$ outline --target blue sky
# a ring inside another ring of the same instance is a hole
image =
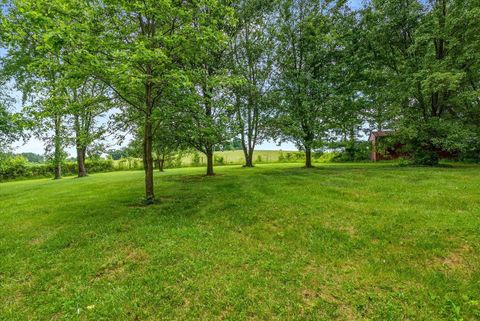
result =
[[[362,4],[362,0],[350,0],[349,2],[351,6],[353,9],[357,9],[361,8]]]

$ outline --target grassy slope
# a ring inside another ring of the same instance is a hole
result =
[[[310,171],[293,164],[260,166],[254,169],[231,167],[218,168],[219,175],[212,178],[203,177],[201,168],[172,170],[157,176],[156,185],[163,203],[147,208],[138,205],[142,195],[142,172],[123,172],[93,175],[85,179],[41,180],[0,184],[0,320],[103,320],[153,320],[166,319],[189,320],[293,319],[312,320],[332,319],[349,320],[369,319],[378,320],[452,320],[462,317],[466,320],[480,319],[480,167],[442,168],[402,168],[385,165],[327,165]]]

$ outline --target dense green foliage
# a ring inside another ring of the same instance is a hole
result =
[[[17,139],[21,137],[22,129],[18,119],[17,115],[12,114],[8,103],[8,99],[5,99],[2,92],[0,87],[0,154],[4,152],[9,148],[11,143]]]
[[[54,174],[55,164],[51,163],[30,163],[22,156],[15,156],[11,157],[5,157],[0,163],[0,181],[29,178],[52,177],[52,172]],[[86,169],[91,173],[105,172],[117,170],[124,170],[141,169],[141,163],[138,161],[134,162],[136,166],[115,166],[114,162],[110,160],[86,160]],[[69,176],[78,174],[77,163],[64,161],[62,164],[62,169],[63,175]]]
[[[43,163],[45,160],[44,156],[34,153],[28,152],[26,153],[21,153],[23,154],[19,155],[27,159],[28,162],[33,163]]]
[[[374,1],[362,12],[361,23],[365,49],[364,54],[368,61],[365,75],[369,85],[365,92],[372,97],[372,104],[378,103],[387,116],[377,113],[380,117],[374,121],[378,129],[388,126],[397,129],[398,138],[407,144],[407,148],[417,162],[430,164],[438,162],[438,152],[443,151],[460,154],[472,154],[480,155],[480,107],[479,103],[480,73],[480,2],[476,0],[463,1],[451,0],[433,0],[426,3],[419,1]]]
[[[478,167],[438,168],[402,168],[385,165],[329,165],[308,171],[293,165],[263,165],[251,170],[234,167],[219,168],[217,178],[205,178],[202,169],[180,169],[157,174],[156,187],[165,192],[162,204],[146,207],[141,205],[142,172],[124,172],[92,175],[84,179],[46,180],[0,184],[0,250],[1,254],[0,318],[6,320],[49,319],[66,320],[209,320],[270,319],[293,320],[476,320],[480,318],[480,269],[479,198],[480,172]]]

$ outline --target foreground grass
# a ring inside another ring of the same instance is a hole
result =
[[[480,167],[432,168],[402,168],[389,165],[328,165],[312,170],[301,169],[299,164],[263,165],[253,169],[234,167],[219,168],[217,177],[205,178],[201,168],[171,170],[156,177],[157,193],[162,196],[161,203],[150,207],[141,206],[142,172],[122,172],[93,175],[85,179],[41,180],[0,184],[0,320],[262,320],[267,319],[302,320],[478,320],[480,316]]]

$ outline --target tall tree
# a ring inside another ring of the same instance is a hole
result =
[[[339,9],[343,8],[345,1],[291,0],[280,1],[277,38],[278,87],[282,97],[279,108],[278,126],[281,130],[283,136],[292,141],[300,148],[305,150],[306,156],[305,164],[307,168],[312,167],[312,150],[321,146],[324,142],[331,127],[330,121],[335,98],[335,93],[338,81],[338,64],[336,60],[337,42],[337,35],[333,17]]]
[[[29,118],[30,129],[34,132],[35,136],[44,142],[46,154],[51,161],[54,167],[54,178],[58,180],[62,178],[62,164],[66,157],[65,148],[68,144],[68,130],[65,123],[65,119],[67,114],[67,98],[64,93],[64,88],[56,81],[55,76],[51,78],[36,82],[38,83],[30,89],[36,94],[31,94],[29,98],[24,101],[24,111]]]
[[[331,53],[331,60],[335,67],[330,69],[331,89],[334,93],[332,94],[334,102],[332,109],[332,114],[330,120],[332,127],[329,139],[335,141],[332,143],[338,147],[343,147],[346,151],[345,155],[351,160],[355,160],[357,156],[355,155],[358,148],[357,144],[362,134],[368,114],[365,109],[365,96],[362,92],[364,85],[364,78],[363,73],[365,69],[365,62],[358,53],[362,46],[361,41],[358,36],[360,32],[359,22],[356,13],[347,6],[339,6],[330,16],[330,20],[333,36],[332,42],[335,44]]]
[[[38,137],[45,140],[48,154],[49,152],[54,163],[56,180],[61,178],[61,165],[65,156],[64,149],[66,142],[65,119],[67,115],[71,92],[70,79],[77,72],[71,63],[75,50],[67,40],[74,35],[69,23],[73,19],[67,14],[63,1],[52,1],[49,6],[30,0],[14,0],[9,2],[2,20],[2,41],[7,47],[7,54],[4,60],[9,77],[14,78],[18,89],[23,93],[24,104],[27,104],[24,109],[31,116],[31,125]]]
[[[245,167],[253,167],[253,155],[256,145],[262,142],[267,136],[267,125],[272,113],[272,103],[269,99],[272,87],[272,72],[274,64],[274,47],[273,16],[274,3],[256,0],[241,0],[236,3],[237,28],[235,34],[232,38],[233,74],[241,79],[234,88],[234,103],[245,160]]]
[[[199,7],[192,23],[196,34],[195,43],[196,51],[190,67],[190,76],[193,83],[192,93],[194,98],[191,103],[185,116],[189,125],[185,136],[190,145],[207,156],[207,176],[214,176],[214,154],[215,146],[224,142],[232,137],[230,117],[232,113],[232,106],[228,93],[232,85],[232,79],[228,72],[228,59],[229,39],[233,30],[232,26],[234,22],[232,9],[221,1],[211,1],[204,6]]]
[[[169,105],[164,104],[164,91],[171,87],[180,86],[185,80],[179,67],[182,61],[188,58],[188,52],[192,13],[197,3],[185,3],[181,1],[111,1],[105,0],[94,7],[94,10],[88,10],[85,19],[92,22],[85,42],[90,53],[90,65],[94,66],[96,76],[108,84],[118,98],[126,102],[122,112],[129,114],[129,120],[135,119],[142,128],[143,135],[143,160],[145,172],[145,196],[147,205],[153,203],[155,199],[153,175],[154,166],[153,159],[153,149],[155,118],[161,116],[163,107],[168,109]]]
[[[100,123],[99,119],[112,107],[112,102],[108,88],[104,83],[90,77],[83,79],[77,79],[67,90],[68,94],[68,111],[72,118],[74,136],[73,141],[77,155],[77,169],[78,177],[85,177],[87,173],[85,162],[88,148],[95,142],[102,139],[106,130],[105,125]]]

